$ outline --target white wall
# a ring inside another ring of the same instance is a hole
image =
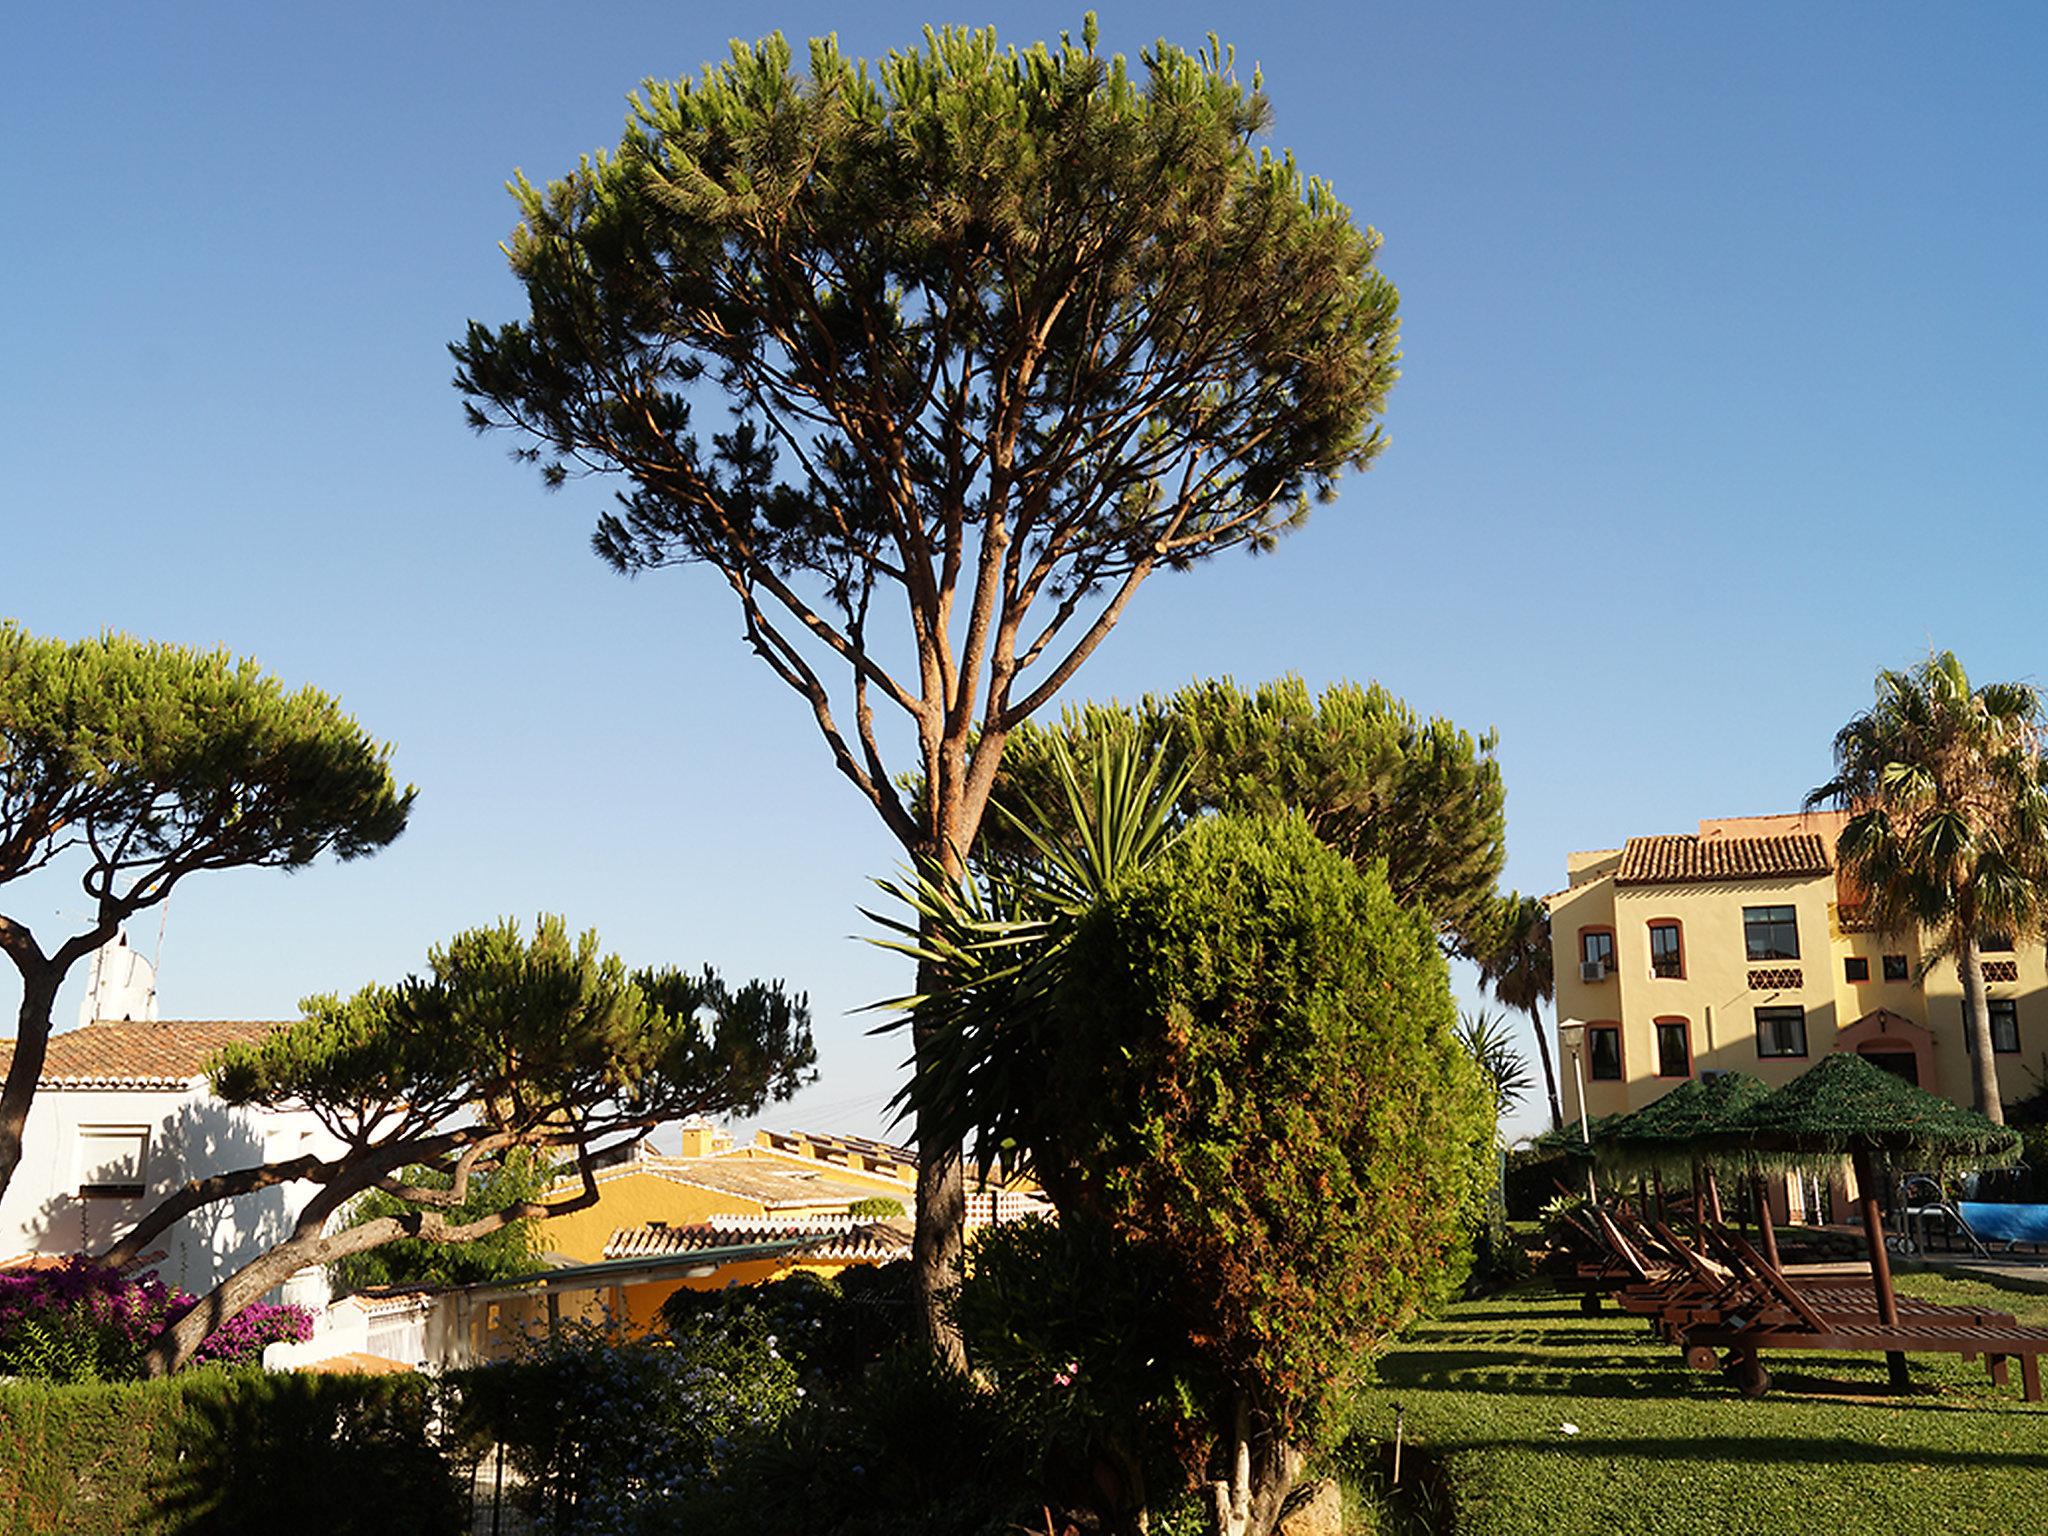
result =
[[[39,1090],[26,1125],[22,1160],[0,1204],[0,1258],[32,1253],[59,1254],[102,1251],[171,1190],[188,1179],[302,1154],[333,1155],[340,1147],[306,1112],[246,1111],[223,1105],[197,1079],[180,1091],[46,1087]],[[299,1180],[194,1212],[151,1245],[169,1254],[156,1268],[164,1281],[199,1295],[282,1237],[317,1187]],[[149,1136],[142,1174],[146,1192],[140,1198],[78,1195],[78,1133],[82,1127],[144,1126]]]

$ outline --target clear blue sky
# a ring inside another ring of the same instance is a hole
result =
[[[1980,677],[2043,677],[2048,293],[2037,264],[2048,243],[2048,11],[2036,6],[1103,6],[1103,45],[1133,53],[1162,33],[1192,47],[1213,27],[1263,69],[1284,145],[1386,236],[1382,265],[1403,292],[1405,364],[1382,461],[1275,554],[1154,581],[1071,696],[1128,696],[1207,675],[1378,678],[1422,708],[1501,735],[1514,885],[1554,889],[1567,851],[1722,815],[1789,809],[1826,774],[1831,732],[1867,700],[1873,670],[1951,646]],[[341,696],[422,790],[412,830],[381,858],[303,873],[196,876],[173,899],[160,984],[172,1016],[283,1016],[303,993],[403,974],[435,939],[498,914],[560,910],[629,956],[785,976],[815,1000],[825,1080],[777,1122],[874,1131],[901,1052],[847,1011],[904,987],[896,963],[850,938],[894,845],[829,764],[801,709],[741,647],[733,606],[703,572],[621,581],[586,552],[601,486],[546,496],[500,441],[465,432],[444,347],[468,318],[510,319],[518,299],[496,247],[514,218],[501,184],[517,167],[543,179],[619,136],[625,93],[646,76],[692,73],[736,35],[833,30],[857,54],[911,41],[925,20],[991,21],[1016,42],[1079,26],[1079,9],[686,5],[192,5],[36,6],[16,14],[0,64],[0,433],[0,612],[64,637],[110,628],[234,650]],[[24,918],[51,932],[83,906],[70,890],[39,887]]]

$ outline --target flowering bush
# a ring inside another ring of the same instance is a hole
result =
[[[458,1375],[464,1426],[473,1439],[501,1442],[520,1473],[541,1531],[582,1536],[628,1536],[671,1529],[676,1502],[716,1485],[735,1446],[786,1417],[806,1393],[776,1334],[761,1318],[706,1318],[665,1338],[617,1343],[602,1329],[569,1327],[533,1347],[519,1360],[488,1365]]]
[[[152,1271],[132,1277],[76,1257],[57,1267],[0,1274],[0,1374],[63,1382],[128,1380],[140,1377],[142,1356],[151,1341],[193,1307],[194,1298],[165,1284]],[[310,1338],[314,1318],[304,1307],[257,1304],[233,1316],[200,1345],[197,1360],[227,1365],[255,1363],[267,1343]]]

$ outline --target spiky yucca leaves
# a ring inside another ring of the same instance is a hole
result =
[[[1839,860],[1861,890],[1870,926],[1917,937],[1924,930],[1959,967],[1968,1014],[1976,1105],[1994,1123],[2003,1119],[1980,951],[1986,933],[2040,933],[2048,928],[2048,760],[2044,760],[2042,698],[2031,684],[1997,683],[1974,688],[1955,654],[1942,651],[1908,671],[1880,671],[1873,708],[1852,719],[1834,738],[1835,777],[1810,793],[1807,804],[1836,806],[1851,813],[1836,844]]]
[[[972,1137],[984,1174],[999,1157],[1056,1182],[1060,1175],[1038,1116],[1053,992],[1060,980],[1063,953],[1078,921],[1096,904],[1148,870],[1170,848],[1184,826],[1180,811],[1189,769],[1169,773],[1162,759],[1124,740],[1096,743],[1085,773],[1061,743],[1053,744],[1050,805],[1025,795],[1014,812],[1000,801],[994,807],[1014,835],[1008,850],[957,883],[928,861],[907,880],[876,882],[912,914],[908,921],[870,910],[868,918],[897,937],[874,941],[917,960],[924,991],[874,1005],[902,1016],[881,1028],[900,1029],[915,1015],[927,1034],[895,1105],[956,1143]]]
[[[1470,1013],[1460,1012],[1457,1029],[1459,1042],[1469,1054],[1486,1082],[1494,1101],[1497,1119],[1505,1119],[1516,1109],[1533,1081],[1528,1072],[1526,1061],[1514,1047],[1504,1019],[1484,1009]]]
[[[1504,791],[1491,732],[1475,735],[1442,718],[1426,718],[1380,685],[1341,681],[1314,695],[1301,677],[1290,675],[1245,690],[1230,678],[1204,680],[1169,694],[1148,694],[1132,709],[1100,703],[1064,710],[1059,724],[1021,726],[1007,746],[997,784],[998,796],[1049,797],[1057,806],[1055,747],[1084,755],[1103,740],[1125,740],[1188,771],[1183,814],[1205,810],[1270,815],[1300,812],[1323,841],[1362,869],[1378,861],[1398,899],[1425,909],[1454,947],[1477,954],[1481,933],[1490,929],[1495,887],[1504,863]],[[997,823],[985,828],[983,842],[994,850],[1016,847],[1016,834]]]

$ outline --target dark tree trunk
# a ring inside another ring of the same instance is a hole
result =
[[[1970,913],[1963,925],[1956,953],[1966,1012],[1965,1026],[1972,1045],[1973,1107],[1997,1124],[2004,1124],[2004,1117],[1978,939],[1975,930],[1974,913]]]
[[[11,1063],[0,1096],[0,1196],[5,1192],[20,1161],[26,1122],[46,1059],[52,1009],[63,978],[63,968],[50,962],[23,964],[18,957],[23,990]]]
[[[1552,1121],[1551,1130],[1560,1131],[1564,1123],[1558,1082],[1547,1038],[1539,1009],[1531,1008],[1530,1013],[1544,1077]]]
[[[917,1200],[913,1246],[913,1273],[922,1329],[936,1357],[955,1371],[964,1373],[967,1365],[964,1344],[952,1309],[952,1296],[960,1281],[964,1254],[965,1210],[964,1161],[960,1144],[946,1144],[931,1130],[929,1113],[921,1107],[916,1118],[918,1167]],[[924,1027],[913,1019],[913,1038],[919,1065],[925,1060]]]
[[[155,1338],[143,1356],[144,1373],[153,1378],[168,1375],[186,1365],[207,1337],[233,1317],[318,1256],[324,1215],[310,1223],[303,1218],[292,1238],[249,1263],[203,1297],[178,1322]]]
[[[1267,1536],[1277,1525],[1289,1494],[1298,1482],[1304,1463],[1299,1451],[1272,1434],[1254,1436],[1249,1399],[1240,1395],[1235,1403],[1229,1478],[1211,1483],[1212,1511],[1219,1536]]]

